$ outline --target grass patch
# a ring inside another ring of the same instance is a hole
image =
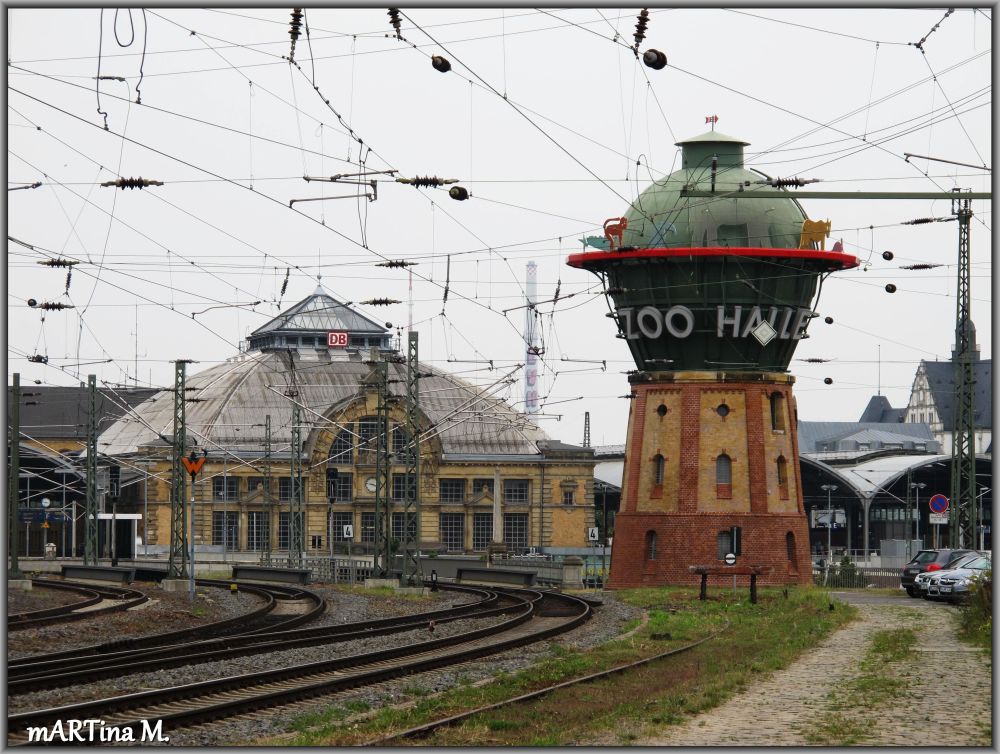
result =
[[[381,709],[362,721],[324,720],[282,745],[351,746],[465,710],[498,702],[545,686],[662,653],[726,628],[720,638],[678,655],[664,658],[623,674],[554,692],[538,699],[476,717],[412,743],[422,746],[562,746],[591,741],[600,734],[613,731],[624,744],[648,733],[650,728],[680,723],[688,717],[721,703],[765,673],[788,665],[802,650],[814,646],[819,638],[851,619],[855,611],[846,605],[830,612],[826,593],[812,588],[792,589],[786,598],[780,589],[762,589],[758,605],[748,604],[745,593],[720,592],[705,602],[698,601],[696,588],[671,587],[617,591],[616,597],[650,612],[650,622],[627,639],[611,641],[585,652],[553,644],[548,657],[517,673],[498,673],[489,683],[479,686],[466,685],[418,699],[410,707]]]

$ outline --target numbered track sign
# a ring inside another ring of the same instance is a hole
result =
[[[343,525],[343,539],[353,539],[353,525]]]

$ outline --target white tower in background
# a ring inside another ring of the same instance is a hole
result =
[[[538,326],[537,315],[534,306],[536,299],[537,265],[534,261],[529,261],[526,266],[526,279],[525,290],[526,298],[524,340],[526,345],[525,390],[525,412],[529,414],[537,413],[539,409],[538,376],[538,345],[537,330]]]

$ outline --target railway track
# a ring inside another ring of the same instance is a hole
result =
[[[728,620],[722,628],[710,635],[691,643],[643,659],[617,666],[613,668],[555,684],[499,702],[435,720],[428,723],[365,742],[361,745],[369,747],[375,746],[380,747],[390,746],[401,741],[424,738],[443,728],[463,722],[478,715],[509,707],[539,698],[559,689],[591,682],[629,671],[634,668],[672,656],[687,652],[717,637],[730,627]]]
[[[135,736],[160,724],[165,732],[294,702],[476,659],[557,635],[578,626],[590,617],[591,605],[573,596],[529,590],[497,590],[510,617],[496,625],[440,639],[430,639],[379,651],[185,685],[12,715],[8,716],[8,745],[28,743],[28,728],[47,729],[68,725],[71,720],[100,719],[107,730],[130,731]]]
[[[49,589],[76,592],[82,596],[81,600],[61,606],[9,615],[7,619],[7,628],[9,632],[22,630],[98,616],[104,614],[126,610],[148,601],[148,597],[140,591],[122,587],[110,586],[99,586],[75,582],[58,581],[45,579],[33,579],[33,584]],[[103,601],[110,603],[102,606]]]
[[[44,659],[52,661],[62,661],[85,656],[97,656],[129,650],[155,647],[179,643],[186,638],[240,635],[298,625],[319,615],[325,610],[325,604],[319,596],[296,587],[256,584],[241,584],[241,590],[260,598],[263,602],[252,611],[234,617],[195,627],[139,637],[121,639],[59,652],[47,653]],[[271,615],[284,601],[308,599],[314,603],[314,610],[304,615]],[[229,589],[232,582],[199,578],[197,583],[203,586]],[[16,667],[38,661],[38,657],[26,657],[8,662],[9,667]]]
[[[462,587],[442,587],[462,594],[476,597],[475,601],[447,608],[405,616],[304,629],[256,630],[219,639],[199,640],[186,643],[164,643],[148,648],[56,657],[26,658],[10,663],[8,669],[8,696],[73,685],[98,679],[309,646],[354,640],[426,627],[430,621],[441,624],[457,620],[485,618],[502,614],[509,609],[498,593],[476,588]]]

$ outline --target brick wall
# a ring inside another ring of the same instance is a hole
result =
[[[791,379],[785,375],[755,375],[750,379],[735,375],[690,372],[673,374],[652,382],[634,382],[632,388],[636,395],[630,416],[622,510],[617,516],[609,586],[613,588],[640,585],[698,583],[699,578],[688,573],[688,565],[718,565],[716,538],[719,531],[742,526],[743,550],[739,564],[773,566],[773,572],[760,583],[809,583],[811,579],[807,523],[803,514]],[[679,479],[677,487],[665,484],[656,496],[651,485],[653,457],[658,450],[667,458],[665,480]],[[732,483],[720,494],[721,485],[716,485],[716,458],[724,452],[732,459]],[[780,428],[772,426],[769,396],[776,391],[782,396]],[[780,454],[786,461],[788,494],[783,498],[777,484],[777,459]],[[649,559],[649,532],[656,534],[656,557]],[[661,402],[669,409],[664,418],[655,413]],[[792,535],[792,558],[788,558],[788,534]],[[675,438],[663,437],[663,432],[677,433]],[[722,403],[728,407],[728,413],[717,410]]]
[[[808,551],[808,531],[805,517],[795,514],[640,514],[618,513],[612,553],[609,589],[670,584],[699,584],[701,578],[688,572],[688,565],[724,565],[717,557],[717,534],[734,526],[742,527],[742,553],[736,562],[740,565],[768,565],[773,567],[772,574],[758,578],[760,584],[811,584],[811,564]],[[656,558],[651,560],[647,558],[647,534],[650,530],[656,533]],[[794,561],[788,560],[786,536],[790,531],[794,539]],[[724,584],[729,577],[709,577],[709,583]]]

